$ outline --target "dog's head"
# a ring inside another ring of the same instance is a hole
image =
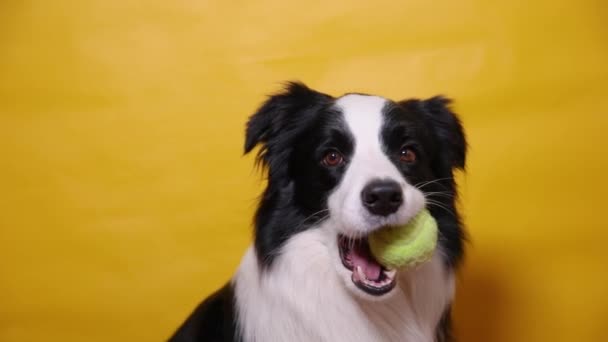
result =
[[[270,97],[249,120],[246,131],[245,152],[249,152],[257,145],[261,145],[257,160],[268,170],[268,183],[260,202],[255,221],[255,247],[261,266],[270,267],[286,241],[298,233],[310,229],[326,229],[331,241],[327,243],[330,255],[334,256],[337,272],[354,291],[369,296],[381,296],[391,292],[395,284],[395,271],[382,268],[370,255],[366,240],[368,234],[383,227],[405,224],[421,209],[426,206],[438,222],[441,237],[439,245],[447,263],[456,263],[462,254],[462,236],[459,220],[454,203],[456,194],[452,170],[465,167],[466,142],[460,121],[449,108],[449,100],[439,96],[424,101],[415,99],[396,102],[381,97],[358,94],[349,94],[336,98],[314,91],[299,83],[290,83],[282,93]]]

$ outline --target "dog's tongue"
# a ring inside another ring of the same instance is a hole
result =
[[[361,267],[362,270],[368,280],[377,280],[380,278],[381,270],[381,266],[372,256],[367,243],[358,244],[351,249],[351,258],[353,265],[353,270],[356,274],[357,266]]]

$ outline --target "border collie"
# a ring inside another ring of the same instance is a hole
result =
[[[464,235],[455,203],[457,193],[453,173],[465,166],[466,143],[461,122],[449,107],[450,100],[439,96],[425,100],[411,99],[396,102],[382,97],[351,93],[336,98],[313,90],[300,83],[289,83],[282,92],[270,97],[248,121],[244,149],[247,154],[259,145],[258,161],[267,171],[267,183],[256,212],[254,242],[246,252],[236,273],[229,283],[202,302],[169,341],[242,341],[247,342],[338,341],[411,341],[450,341],[450,309],[455,287],[454,272],[463,254]],[[366,238],[369,233],[387,226],[403,225],[425,206],[438,222],[439,234],[438,246],[431,260],[411,269],[386,269],[371,256]]]

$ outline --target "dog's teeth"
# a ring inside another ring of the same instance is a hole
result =
[[[361,266],[357,266],[356,269],[357,277],[360,279],[358,280],[366,281],[367,279],[363,271]]]

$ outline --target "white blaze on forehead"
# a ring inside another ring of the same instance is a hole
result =
[[[336,105],[342,112],[347,124],[353,135],[358,146],[374,145],[379,147],[380,141],[380,132],[383,122],[383,116],[382,111],[388,101],[382,97],[353,94],[342,96],[337,100]]]
[[[336,105],[343,113],[346,123],[354,139],[355,147],[349,169],[350,176],[355,176],[355,178],[366,177],[369,182],[372,178],[391,178],[400,183],[401,177],[398,171],[390,161],[382,148],[381,133],[384,122],[383,113],[383,109],[389,101],[383,97],[353,94],[341,97],[337,100]]]

